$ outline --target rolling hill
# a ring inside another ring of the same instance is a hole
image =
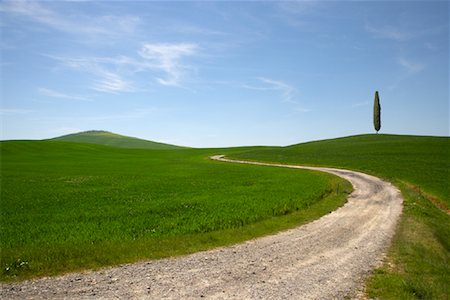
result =
[[[450,177],[450,138],[446,137],[373,134],[371,135],[362,135],[304,143],[285,147],[275,147],[256,149],[234,155],[235,158],[271,162],[276,162],[345,168],[362,171],[391,180],[395,179],[415,186],[421,190],[438,198],[448,209],[450,205],[450,188],[448,184]]]
[[[311,142],[284,147],[253,149],[230,155],[231,158],[279,163],[336,167],[362,171],[388,180],[400,189],[404,198],[403,214],[391,247],[382,267],[376,270],[365,286],[370,299],[448,299],[449,292],[448,283],[450,276],[450,195],[449,191],[450,173],[450,137],[415,136],[372,134]]]
[[[83,132],[66,135],[59,137],[54,138],[50,140],[59,141],[71,142],[84,143],[88,143],[104,145],[122,148],[133,148],[146,149],[165,150],[182,149],[183,147],[146,140],[132,137],[125,136],[106,131],[98,130],[92,130]]]

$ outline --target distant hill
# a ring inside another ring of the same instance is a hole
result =
[[[166,150],[179,149],[183,148],[183,147],[146,140],[121,135],[106,131],[98,130],[92,130],[83,132],[66,135],[59,137],[51,139],[57,141],[75,142],[82,143],[88,143],[104,145],[122,148],[132,148],[149,149]]]

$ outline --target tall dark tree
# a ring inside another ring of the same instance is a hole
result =
[[[374,127],[377,133],[380,130],[381,126],[381,109],[380,104],[378,91],[375,92],[374,106],[373,117]]]

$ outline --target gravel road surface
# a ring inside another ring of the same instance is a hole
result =
[[[32,280],[14,284],[1,284],[0,298],[5,299],[197,299],[205,298],[214,299],[341,299],[345,297],[356,298],[363,297],[362,292],[365,278],[380,263],[394,233],[395,227],[402,210],[402,198],[400,192],[392,185],[375,177],[354,171],[325,168],[304,167],[310,169],[331,173],[349,180],[355,189],[343,207],[308,224],[270,236],[259,238],[240,244],[180,257],[129,264],[100,270],[69,274],[57,277]],[[299,166],[270,164],[229,160],[221,156],[215,156],[210,159],[228,162],[278,166],[292,168],[304,168]]]

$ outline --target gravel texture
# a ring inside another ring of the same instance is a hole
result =
[[[352,183],[354,190],[343,207],[308,224],[270,236],[259,238],[240,244],[180,257],[130,264],[94,271],[67,274],[62,276],[25,281],[20,283],[1,285],[0,299],[126,299],[130,298],[145,299],[198,299],[202,298],[219,299],[325,299],[362,298],[365,277],[380,263],[394,233],[396,224],[402,210],[402,198],[400,192],[392,185],[375,177],[352,171],[327,168],[304,167],[308,169],[323,171],[345,178]],[[279,166],[293,168],[304,168],[299,166],[270,164],[229,160],[221,156],[215,156],[211,159],[229,162]]]

